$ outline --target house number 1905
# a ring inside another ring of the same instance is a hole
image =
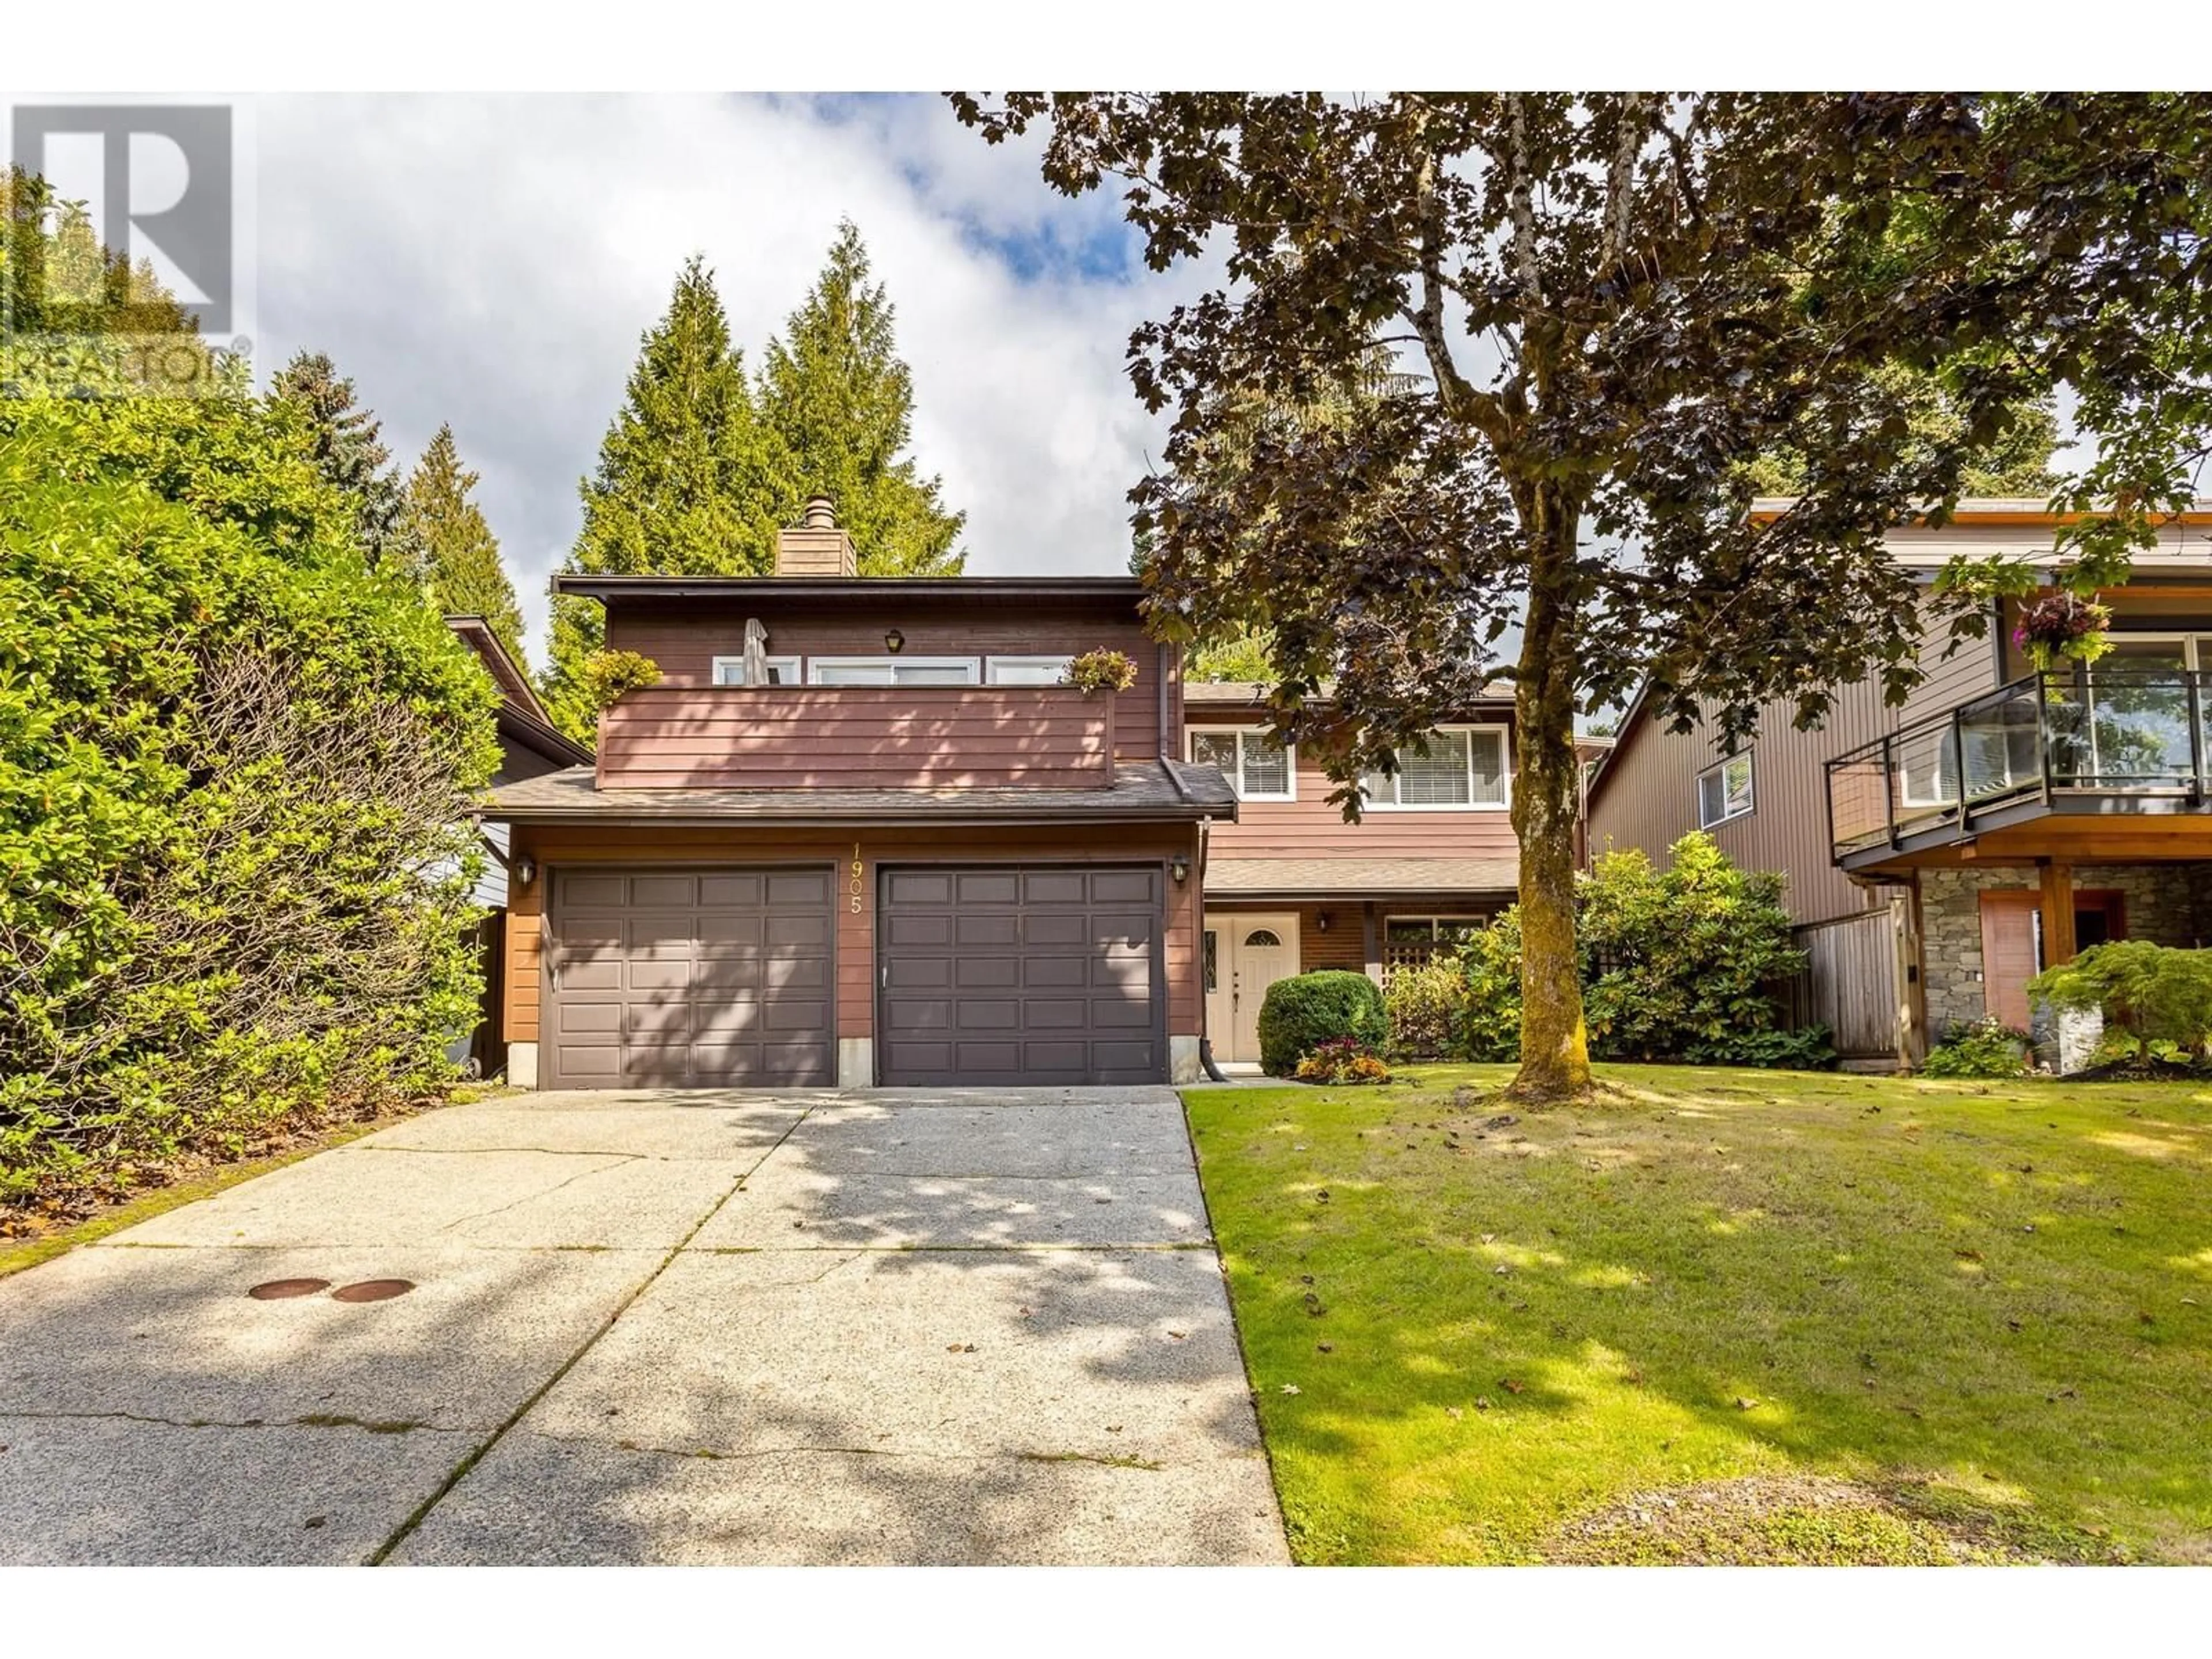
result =
[[[865,890],[864,866],[860,844],[855,842],[848,884],[849,909],[852,914],[860,914],[863,908],[863,896]]]

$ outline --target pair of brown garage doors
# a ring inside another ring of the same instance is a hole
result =
[[[1114,1084],[1164,1080],[1167,1077],[1161,871],[1155,866],[998,865],[884,867],[879,873],[872,998],[877,1080],[887,1085]],[[555,870],[547,958],[546,1084],[552,1088],[824,1085],[836,1082],[836,877],[827,867]]]

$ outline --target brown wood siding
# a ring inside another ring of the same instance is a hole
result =
[[[868,788],[1109,787],[1113,781],[1115,699],[1060,687],[767,687],[658,686],[629,693],[602,714],[598,744],[599,787]]]
[[[1796,728],[1794,706],[1782,699],[1763,705],[1753,741],[1754,811],[1717,825],[1709,832],[1729,857],[1746,868],[1782,872],[1790,878],[1786,902],[1795,921],[1807,924],[1858,914],[1883,905],[1883,896],[1854,883],[1832,863],[1824,762],[1923,714],[1948,708],[2000,684],[1990,640],[1966,640],[1948,661],[1941,656],[1948,633],[1940,626],[1926,651],[1929,676],[1901,708],[1885,705],[1878,682],[1864,680],[1838,689],[1823,725],[1808,732]],[[1672,842],[1698,829],[1697,775],[1722,758],[1723,744],[1711,719],[1687,732],[1671,732],[1646,717],[1623,733],[1589,816],[1589,848],[1593,858],[1608,849],[1639,848],[1662,864]]]
[[[752,617],[763,622],[770,656],[884,657],[886,631],[900,631],[904,657],[1079,654],[1097,648],[1120,649],[1137,665],[1137,680],[1115,700],[1116,753],[1127,758],[1151,758],[1160,753],[1161,654],[1131,606],[1099,599],[1009,601],[981,595],[968,605],[911,603],[860,594],[838,605],[774,599],[618,600],[608,605],[608,647],[641,653],[656,662],[667,685],[710,686],[714,657],[742,655],[744,623]],[[1180,710],[1179,649],[1170,647],[1170,715]]]
[[[527,887],[510,879],[505,923],[507,933],[505,958],[507,981],[505,990],[501,1036],[506,1042],[536,1042],[539,1025],[542,973],[542,912],[545,879],[541,872]]]
[[[1294,749],[1295,800],[1240,800],[1236,823],[1217,823],[1210,833],[1210,856],[1219,859],[1362,859],[1388,857],[1517,859],[1517,845],[1509,811],[1504,806],[1445,810],[1397,811],[1370,808],[1357,824],[1345,822],[1341,808],[1327,799],[1336,786],[1302,749]],[[1238,729],[1233,722],[1206,718],[1194,709],[1185,720],[1188,732]]]
[[[509,1041],[538,1041],[541,958],[538,918],[548,866],[583,864],[636,865],[837,863],[836,1032],[841,1038],[872,1036],[876,972],[874,932],[878,862],[912,866],[943,862],[1112,863],[1182,856],[1197,868],[1195,827],[1104,824],[1042,829],[898,830],[858,837],[859,874],[854,872],[856,838],[849,833],[791,830],[514,827],[515,847],[538,861],[540,872],[527,889],[519,889],[509,921],[510,972],[507,1033]],[[1203,1030],[1203,996],[1198,970],[1200,892],[1196,874],[1183,883],[1167,882],[1164,944],[1170,1034],[1196,1036]]]

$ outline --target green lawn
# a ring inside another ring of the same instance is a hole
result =
[[[1983,1085],[1713,1069],[1605,1067],[1615,1102],[1496,1121],[1502,1067],[1425,1066],[1384,1087],[1196,1090],[1188,1109],[1294,1552],[1304,1562],[2212,1560],[2212,1092],[2169,1085]]]

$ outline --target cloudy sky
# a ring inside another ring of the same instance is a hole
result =
[[[914,453],[969,517],[965,538],[971,574],[1105,573],[1126,567],[1127,489],[1160,441],[1121,372],[1129,328],[1198,286],[1192,271],[1159,277],[1146,271],[1110,195],[1070,203],[1038,179],[1033,152],[988,147],[935,97],[548,96],[264,97],[257,100],[259,362],[264,373],[303,347],[329,352],[382,420],[387,442],[409,465],[441,421],[450,421],[510,566],[538,648],[547,576],[568,550],[580,520],[576,489],[620,400],[641,332],[656,319],[684,258],[705,253],[749,362],[806,291],[842,216],[856,221],[896,307],[899,342],[917,386]]]

